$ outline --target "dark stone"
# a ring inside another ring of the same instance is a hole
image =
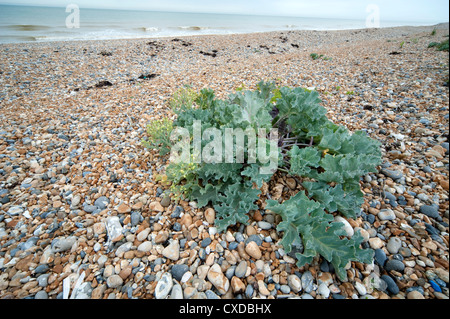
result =
[[[183,275],[189,270],[189,266],[188,266],[185,264],[176,264],[172,266],[171,271],[172,276],[178,281],[181,281]]]
[[[387,291],[394,295],[399,293],[399,288],[395,282],[390,276],[386,275],[382,275],[381,278],[387,285]]]
[[[202,240],[200,246],[201,244],[201,247],[205,248],[211,243],[211,239],[212,238],[208,237]]]
[[[385,253],[382,249],[375,249],[375,261],[377,262],[379,266],[384,267],[385,262],[386,264],[387,257]]]
[[[424,205],[420,207],[419,212],[429,217],[437,219],[441,219],[438,210],[435,206],[431,205]]]

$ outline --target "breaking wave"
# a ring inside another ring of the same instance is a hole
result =
[[[16,31],[39,31],[51,29],[51,27],[43,25],[32,25],[19,24],[15,25],[8,25],[3,27],[5,28]]]

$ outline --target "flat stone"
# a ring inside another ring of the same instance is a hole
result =
[[[165,257],[170,259],[174,261],[176,261],[179,259],[180,253],[180,248],[179,241],[177,240],[172,240],[168,246],[163,249],[162,254]]]
[[[393,210],[389,209],[381,209],[377,216],[380,220],[384,221],[387,220],[395,220],[396,218],[396,216]]]
[[[386,271],[390,271],[395,270],[393,271],[403,272],[405,268],[405,264],[402,261],[394,259],[392,259],[387,261],[384,267]]]
[[[122,214],[129,213],[131,212],[131,208],[127,205],[125,203],[121,203],[116,209],[118,213]]]
[[[24,211],[24,209],[22,207],[18,206],[13,206],[8,209],[7,214],[11,216],[16,216],[23,213]]]
[[[367,290],[365,286],[361,283],[357,281],[355,281],[354,286],[357,291],[358,291],[359,295],[363,296],[367,294]]]
[[[72,248],[72,247],[76,241],[76,237],[72,236],[71,237],[63,238],[59,238],[55,239],[52,243],[52,251],[56,253],[57,252],[63,252],[68,250]]]
[[[231,280],[231,285],[232,289],[235,294],[243,293],[245,290],[246,286],[242,281],[241,279],[236,276],[233,276]]]
[[[449,282],[449,273],[448,268],[445,270],[441,268],[436,268],[434,271],[437,276],[446,283],[448,284]]]
[[[264,221],[261,221],[257,222],[258,227],[259,227],[264,230],[268,230],[272,228],[272,224],[268,222]]]
[[[151,228],[147,228],[143,230],[137,234],[136,238],[137,240],[142,242],[146,240],[151,230]]]
[[[438,210],[435,206],[429,205],[424,205],[420,207],[419,212],[429,217],[434,218],[436,219],[440,217]]]
[[[112,216],[107,218],[105,223],[107,231],[108,239],[112,241],[113,242],[115,242],[123,238],[123,228],[121,224],[118,216]]]
[[[207,222],[211,225],[213,225],[215,221],[215,210],[212,208],[207,208],[204,213],[205,218]]]
[[[379,248],[374,250],[374,257],[376,262],[383,268],[387,260],[387,257],[385,253],[382,249]]]
[[[48,295],[47,292],[46,292],[42,290],[41,290],[37,292],[34,298],[35,299],[48,299]]]
[[[309,271],[307,271],[302,274],[301,281],[303,290],[307,293],[310,293],[314,288],[314,278],[311,272]]]
[[[402,242],[398,237],[391,237],[388,242],[386,246],[386,249],[392,254],[396,254],[398,253],[400,248],[401,248]]]
[[[159,203],[161,202],[153,201],[155,202],[151,202],[149,206],[150,210],[158,212],[162,212],[164,211],[164,207]]]
[[[183,290],[180,284],[176,283],[172,287],[169,299],[184,299],[183,292]]]
[[[207,275],[208,280],[212,283],[220,294],[224,294],[228,291],[229,285],[229,281],[226,277],[222,272],[221,267],[217,264],[213,264],[210,268]]]
[[[321,295],[326,299],[328,298],[330,294],[330,290],[327,286],[327,285],[323,283],[318,286],[317,292]]]
[[[133,243],[131,242],[126,242],[118,247],[115,253],[116,256],[118,257],[122,257],[125,253],[129,251],[133,245]]]
[[[157,283],[154,293],[156,299],[165,299],[169,294],[173,286],[173,283],[171,274],[167,272],[165,272]]]
[[[288,285],[293,292],[296,293],[297,293],[302,290],[302,282],[300,278],[297,275],[293,274],[288,276],[287,281]]]
[[[152,245],[151,241],[146,241],[142,243],[138,246],[137,250],[143,252],[147,253],[151,251],[152,247]]]
[[[386,169],[381,169],[381,173],[388,177],[393,178],[391,179],[395,180],[399,179],[403,177],[403,173],[399,171],[397,171]]]
[[[269,296],[270,294],[270,292],[267,287],[263,280],[258,280],[257,283],[258,287],[258,291],[263,295],[265,296]]]
[[[101,196],[95,200],[94,205],[95,206],[102,210],[106,209],[106,208],[110,202],[110,201],[107,197],[103,196]]]
[[[245,246],[245,252],[250,256],[258,260],[259,259],[262,257],[262,254],[260,249],[256,243],[257,242],[251,241]]]
[[[123,283],[123,279],[118,275],[112,275],[108,277],[106,282],[108,287],[111,288],[116,288],[120,287]]]
[[[399,288],[395,282],[390,276],[386,275],[382,275],[381,278],[386,284],[387,285],[387,289],[390,293],[394,294],[394,295],[399,293]]]
[[[161,201],[160,203],[162,207],[168,207],[170,204],[171,203],[171,199],[169,195],[165,195]]]
[[[407,299],[425,299],[425,298],[420,292],[416,290],[414,290],[410,291],[407,295]]]
[[[242,259],[236,267],[234,273],[236,277],[240,278],[244,278],[245,275],[247,271],[247,262],[243,260]]]
[[[369,244],[372,249],[378,249],[382,248],[385,244],[379,237],[374,237],[369,239]]]
[[[189,266],[185,264],[176,264],[172,266],[171,271],[172,277],[176,279],[177,281],[181,281],[184,274],[189,271]]]

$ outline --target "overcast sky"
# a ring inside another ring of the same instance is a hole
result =
[[[378,6],[381,20],[401,21],[434,22],[449,22],[449,5],[448,0],[345,0],[341,1],[333,0],[216,0],[95,0],[0,0],[0,4],[20,4],[54,6],[65,6],[71,3],[76,4],[81,8],[98,8],[131,9],[161,11],[199,12],[225,13],[294,16],[303,17],[348,18],[365,20],[369,13],[366,10],[369,5],[374,4]]]

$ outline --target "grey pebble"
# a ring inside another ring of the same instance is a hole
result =
[[[189,270],[189,266],[188,266],[185,264],[176,264],[172,266],[171,271],[172,277],[176,279],[177,281],[181,281],[182,276]]]
[[[212,241],[210,237],[206,237],[208,238],[203,239],[200,244],[202,246],[200,247],[206,248],[211,242]]]
[[[48,284],[48,277],[51,275],[49,274],[43,274],[41,275],[37,278],[38,284],[40,287],[46,287]]]
[[[438,210],[435,206],[429,205],[424,205],[420,207],[419,212],[429,217],[437,219],[441,217],[440,216]]]
[[[242,260],[238,265],[235,270],[234,272],[236,277],[241,278],[243,278],[244,277],[247,270],[247,265],[246,261]]]
[[[253,287],[250,285],[249,284],[246,288],[245,292],[245,296],[248,298],[252,298],[254,291]]]
[[[394,270],[399,272],[403,272],[405,268],[405,264],[401,261],[396,259],[392,259],[387,261],[384,267],[386,271],[389,271]]]
[[[83,210],[87,213],[91,213],[95,211],[97,208],[96,206],[87,204],[83,206]]]
[[[386,264],[387,257],[385,253],[382,249],[375,249],[374,254],[375,252],[375,261],[382,267],[384,267],[385,262]]]
[[[301,278],[302,286],[303,289],[306,293],[310,293],[313,289],[313,284],[314,278],[311,272],[309,271],[307,271],[303,273]]]
[[[255,234],[254,235],[250,235],[245,241],[246,246],[249,242],[253,241],[259,246],[261,246],[263,242],[263,241],[260,236],[259,236]]]
[[[399,293],[399,289],[397,285],[393,279],[390,276],[386,275],[382,275],[381,278],[387,285],[387,290],[391,293],[395,295],[395,294]]]
[[[387,169],[383,169],[382,168],[381,173],[388,177],[392,178],[394,180],[401,179],[399,178],[403,177],[403,173],[399,171],[396,171]]]
[[[76,241],[76,238],[72,236],[71,237],[65,238],[59,238],[55,239],[52,243],[52,248],[53,252],[63,252],[68,250],[71,249],[71,248]]]
[[[99,198],[95,200],[94,205],[95,206],[102,210],[106,208],[110,201],[106,196],[100,196]]]
[[[290,292],[291,290],[289,286],[287,285],[281,285],[279,289],[281,289],[279,290],[285,294],[291,293]]]
[[[42,274],[48,271],[49,267],[47,264],[43,264],[38,266],[35,268],[35,273],[38,274]]]
[[[400,248],[401,248],[402,242],[398,237],[391,237],[388,242],[386,247],[388,251],[392,254],[397,254]]]
[[[39,291],[35,294],[34,300],[35,299],[48,299],[48,295],[45,291],[41,290]]]
[[[264,230],[268,230],[272,228],[272,224],[268,222],[264,221],[259,221],[257,224],[259,225],[257,226]]]
[[[211,290],[207,290],[206,289],[205,294],[208,300],[209,299],[222,299],[219,296],[212,291]]]

